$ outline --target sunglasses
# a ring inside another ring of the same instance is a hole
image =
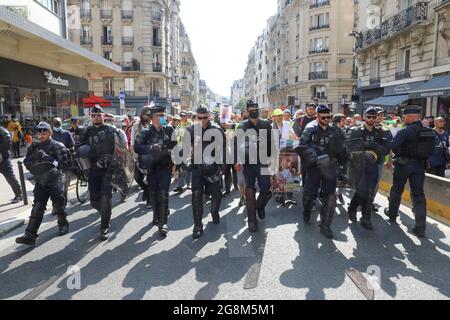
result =
[[[93,114],[92,113],[91,118],[98,118],[102,117],[103,114]]]
[[[377,116],[366,116],[367,119],[373,119],[373,120],[377,118]]]
[[[198,120],[205,120],[209,119],[209,117],[197,117]]]
[[[320,117],[320,119],[325,120],[330,120],[333,118],[330,116],[326,116],[324,117]]]
[[[38,134],[47,133],[50,131],[47,129],[37,129]]]

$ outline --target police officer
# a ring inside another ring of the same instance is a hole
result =
[[[138,134],[134,148],[135,152],[139,155],[139,162],[148,172],[149,193],[153,209],[153,225],[158,225],[159,231],[162,236],[166,236],[168,232],[168,212],[169,190],[173,165],[171,157],[171,151],[177,144],[176,138],[172,141],[172,136],[174,132],[174,128],[167,124],[167,119],[164,114],[165,107],[161,106],[155,106],[150,108],[151,118],[151,125],[147,128],[142,129],[140,133]]]
[[[72,135],[75,143],[77,146],[79,143],[81,134],[83,129],[81,128],[80,127],[80,122],[78,117],[72,117],[71,120],[71,126],[69,130],[69,131]]]
[[[193,234],[193,238],[197,239],[201,237],[203,233],[203,226],[202,221],[204,210],[204,195],[207,193],[211,195],[211,213],[214,224],[220,224],[220,216],[219,212],[222,198],[221,181],[224,168],[226,153],[226,138],[222,129],[217,124],[210,122],[210,113],[205,107],[199,106],[196,111],[198,123],[188,128],[184,139],[190,139],[191,153],[190,165],[192,170],[192,204],[194,225]],[[218,147],[210,154],[205,154],[205,149],[212,144],[217,144]],[[212,137],[211,139],[205,139],[205,135]],[[220,150],[219,155],[215,152]],[[195,149],[200,147],[201,145],[201,149]]]
[[[427,158],[434,152],[435,144],[435,138],[432,129],[424,128],[421,121],[422,108],[415,106],[410,106],[404,109],[404,123],[406,127],[398,132],[392,143],[392,150],[395,155],[394,162],[393,185],[391,189],[389,201],[389,209],[385,209],[385,214],[389,217],[391,222],[395,223],[397,218],[402,196],[406,182],[409,181],[413,207],[413,211],[415,215],[416,224],[412,231],[419,237],[425,237],[427,211],[425,194],[424,193],[424,185],[426,165]]]
[[[363,170],[355,193],[348,208],[348,212],[349,218],[353,223],[357,223],[357,210],[358,206],[362,206],[362,213],[361,226],[368,230],[374,230],[371,221],[371,216],[373,204],[377,191],[376,189],[380,173],[379,165],[384,163],[384,158],[390,151],[391,140],[381,127],[374,125],[377,117],[377,110],[370,106],[365,112],[365,123],[357,128],[353,128],[349,133],[349,138],[351,142],[350,150],[365,152],[364,170]]]
[[[14,173],[10,157],[11,157],[12,140],[10,132],[1,126],[0,127],[0,171],[5,177],[5,178],[12,189],[15,195],[14,199],[12,201],[13,204],[17,203],[23,200],[21,188],[19,183]]]
[[[249,117],[249,119],[242,122],[238,129],[245,133],[251,130],[243,142],[235,138],[235,152],[237,152],[245,154],[245,159],[239,159],[238,154],[234,155],[237,162],[235,168],[237,172],[243,170],[245,181],[245,187],[246,209],[248,217],[248,227],[250,232],[257,232],[257,215],[261,220],[265,220],[265,208],[267,204],[272,196],[271,189],[270,176],[268,172],[262,172],[268,169],[269,163],[267,160],[271,158],[273,146],[272,135],[272,127],[269,121],[260,119],[258,104],[252,100],[248,100],[246,105]],[[267,151],[267,159],[261,158],[260,149],[265,147]],[[254,150],[258,153],[254,156],[251,146],[251,140],[257,143]],[[256,181],[258,181],[259,195],[256,200]],[[255,161],[249,161],[252,156],[256,157]],[[266,132],[266,140],[262,135]]]
[[[304,208],[303,217],[306,224],[310,224],[311,213],[314,203],[319,194],[319,188],[323,197],[323,206],[320,214],[321,218],[320,231],[328,238],[333,238],[333,234],[331,228],[330,229],[336,205],[337,168],[345,163],[347,156],[344,144],[346,137],[342,130],[336,127],[331,126],[330,123],[332,118],[330,109],[324,105],[320,105],[317,109],[317,124],[305,129],[301,137],[299,147],[296,149],[302,159],[302,162],[305,166],[305,187],[303,195],[303,206]]]
[[[38,235],[38,230],[42,222],[47,202],[50,197],[55,208],[58,219],[59,234],[64,235],[68,233],[69,228],[69,224],[66,218],[66,213],[64,209],[64,193],[62,179],[63,176],[62,171],[71,167],[71,164],[68,149],[64,145],[52,139],[52,130],[50,124],[42,122],[36,128],[39,135],[39,141],[34,143],[29,147],[24,163],[27,169],[33,174],[36,184],[33,192],[35,197],[28,226],[25,235],[16,239],[17,244],[34,245]]]
[[[80,141],[79,155],[83,157],[85,156],[90,160],[91,166],[88,177],[91,206],[100,212],[101,216],[101,223],[100,238],[102,242],[109,238],[110,230],[110,222],[112,210],[112,186],[111,184],[112,176],[108,171],[111,165],[115,152],[115,139],[119,138],[117,130],[114,126],[105,125],[105,111],[97,105],[91,109],[92,125],[84,129]]]

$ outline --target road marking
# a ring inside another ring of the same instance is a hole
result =
[[[370,289],[368,285],[369,284],[367,279],[357,270],[353,268],[351,268],[346,270],[346,273],[349,277],[359,289],[365,297],[369,300],[374,300],[375,296],[375,294],[374,289]]]
[[[255,246],[258,246],[255,248],[256,254],[256,261],[249,269],[247,273],[246,278],[244,284],[244,288],[245,290],[257,288],[258,283],[261,269],[264,253],[268,232],[264,232],[264,234],[258,233],[255,234],[252,241]]]

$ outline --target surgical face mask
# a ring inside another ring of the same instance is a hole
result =
[[[59,127],[54,127],[53,131],[54,130],[56,132],[61,132],[62,128],[61,127],[57,128]]]
[[[160,120],[160,124],[163,126],[167,125],[167,118],[165,117],[161,117]]]
[[[259,118],[259,110],[251,110],[253,111],[249,111],[249,118],[254,119],[255,119]]]

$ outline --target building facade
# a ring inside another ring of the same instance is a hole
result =
[[[72,41],[121,66],[122,74],[116,77],[106,78],[101,81],[91,81],[91,91],[98,95],[112,101],[115,109],[121,108],[120,113],[134,113],[146,104],[151,99],[164,106],[173,113],[178,113],[181,109],[181,105],[191,108],[196,99],[183,100],[184,88],[182,79],[184,70],[182,63],[188,38],[179,16],[180,6],[180,0],[157,0],[153,1],[139,0],[68,0],[69,37]],[[119,93],[125,93],[125,104],[120,104]],[[198,89],[198,82],[196,86],[187,86],[188,90]],[[198,96],[198,90],[196,94],[191,93],[192,97]]]
[[[371,105],[379,105],[383,107],[389,112],[396,113],[408,104],[413,104],[423,106],[427,116],[444,116],[448,118],[450,102],[450,59],[449,55],[450,23],[450,0],[416,1],[410,0],[380,1],[359,0],[359,18],[358,29],[355,33],[357,58],[359,73],[358,87],[361,97],[361,108]]]
[[[241,100],[245,99],[244,83],[244,79],[240,79],[235,81],[234,81],[233,85],[231,88],[231,93],[230,97],[231,101],[230,102],[232,106],[236,108],[239,104]]]
[[[254,49],[257,58],[261,57],[261,71],[260,64],[249,59],[246,72],[246,78],[253,76],[256,83],[256,73],[262,71],[258,78],[258,83],[262,80],[261,87],[266,86],[267,105],[271,108],[294,105],[304,107],[314,98],[318,98],[320,103],[329,105],[333,112],[351,113],[352,101],[356,96],[357,88],[354,59],[354,39],[349,35],[354,29],[357,0],[292,0],[284,1],[278,0],[278,13],[268,19],[267,27],[258,41]],[[249,86],[253,83],[246,81],[246,93],[256,96],[257,92]],[[259,90],[261,99],[266,100]]]

